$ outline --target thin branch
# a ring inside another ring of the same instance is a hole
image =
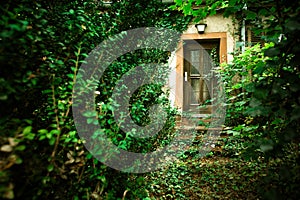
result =
[[[59,132],[56,138],[55,145],[54,143],[54,148],[51,155],[52,159],[54,159],[57,149],[59,142],[60,137],[60,133],[61,129],[59,123],[58,110],[56,102],[55,93],[55,88],[54,84],[55,74],[53,74],[53,82],[51,86],[52,92],[53,107],[54,107],[55,118],[57,129]]]
[[[123,194],[122,200],[125,200],[125,197],[128,191],[129,190],[125,190]]]

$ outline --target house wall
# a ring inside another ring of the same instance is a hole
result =
[[[236,31],[237,27],[233,24],[233,19],[231,18],[224,18],[222,14],[221,13],[219,14],[215,14],[217,15],[207,17],[204,21],[202,22],[207,24],[207,26],[205,30],[205,33],[209,33],[226,32],[227,36],[227,62],[231,62],[233,60],[233,56],[231,54],[234,50],[235,46],[235,42],[234,35],[236,35]],[[190,24],[188,28],[183,34],[198,34],[196,28],[194,24]]]
[[[234,52],[235,46],[235,40],[234,36],[237,29],[233,23],[232,18],[224,18],[221,13],[216,15],[207,17],[202,23],[206,23],[207,25],[204,34],[198,34],[195,24],[190,24],[187,30],[182,34],[182,39],[211,39],[217,37],[222,37],[222,45],[221,43],[222,53],[226,55],[220,55],[221,62],[231,62],[233,59],[232,52]],[[183,105],[183,64],[182,60],[183,50],[181,47],[183,43],[180,43],[176,52],[173,52],[170,60],[169,65],[171,69],[171,73],[169,77],[170,99],[173,106],[181,110]]]

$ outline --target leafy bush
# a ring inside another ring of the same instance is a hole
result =
[[[88,153],[83,146],[83,141],[78,137],[72,117],[72,97],[73,87],[78,69],[90,51],[107,38],[123,31],[134,28],[151,26],[169,28],[179,31],[186,29],[190,17],[181,16],[178,12],[169,10],[167,6],[158,1],[135,0],[125,1],[116,1],[110,6],[106,6],[100,1],[87,0],[83,1],[31,1],[27,0],[13,1],[6,0],[1,7],[1,37],[0,102],[1,115],[0,120],[1,169],[0,196],[7,199],[114,199],[121,198],[125,196],[132,199],[146,197],[147,193],[142,188],[143,181],[141,177],[115,171],[101,164]],[[99,122],[113,139],[124,139],[125,135],[118,130],[111,114],[109,97],[111,89],[119,77],[130,69],[142,63],[156,62],[165,63],[168,57],[167,53],[148,51],[142,51],[119,59],[106,74],[103,79],[105,85],[98,84],[101,95],[97,97],[97,103],[102,103],[102,110],[99,116]],[[119,142],[120,147],[141,151],[151,150],[151,145],[155,140],[157,146],[168,140],[167,136],[174,124],[173,117],[174,111],[170,108],[159,86],[150,86],[141,89],[136,95],[136,99],[132,98],[132,114],[137,123],[143,124],[147,122],[147,109],[151,103],[161,103],[167,106],[169,120],[162,132],[163,137],[154,139],[150,141],[140,141],[139,144],[145,144],[143,150],[138,149],[135,141],[129,140],[123,145]]]
[[[296,122],[298,118],[295,109],[297,110],[298,102],[295,91],[298,91],[298,87],[295,81],[299,79],[299,72],[297,67],[292,67],[291,59],[295,57],[292,53],[288,56],[283,55],[281,59],[277,54],[274,58],[270,53],[280,47],[282,44],[267,43],[261,48],[259,44],[247,49],[244,53],[236,56],[231,64],[223,65],[220,71],[226,85],[226,92],[228,96],[227,125],[233,128],[226,133],[232,136],[224,140],[224,155],[232,157],[237,157],[241,155],[248,160],[257,159],[266,157],[268,165],[269,172],[266,177],[261,179],[258,183],[262,197],[266,199],[279,199],[287,197],[294,200],[297,195],[291,193],[292,188],[298,187],[299,174],[295,172],[300,167],[296,163],[299,158],[299,126]],[[268,185],[262,188],[261,183]],[[283,172],[288,170],[290,173]]]

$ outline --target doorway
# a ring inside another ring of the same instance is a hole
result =
[[[218,62],[219,57],[220,45],[220,39],[201,39],[197,40],[184,40],[183,43],[184,62],[183,63],[183,78],[184,76],[183,85],[183,110],[190,112],[193,114],[210,114],[211,108],[211,102],[213,95],[214,82],[212,80],[212,70],[214,65],[212,61]]]

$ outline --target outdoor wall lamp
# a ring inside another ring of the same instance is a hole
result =
[[[196,24],[195,26],[199,34],[203,34],[207,25],[208,24]]]

